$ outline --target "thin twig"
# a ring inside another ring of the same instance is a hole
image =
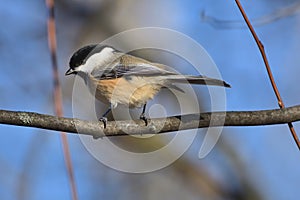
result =
[[[57,62],[56,49],[56,30],[55,26],[54,5],[54,0],[46,0],[46,3],[48,7],[49,16],[48,17],[48,43],[50,51],[51,57],[53,75],[54,91],[53,91],[55,110],[56,115],[60,117],[63,116],[62,101],[61,93],[61,89],[59,79],[58,66]],[[62,132],[60,133],[62,143],[64,158],[68,174],[70,186],[71,188],[72,198],[73,200],[77,200],[78,198],[76,186],[74,178],[74,174],[69,147],[68,141],[66,133]]]
[[[280,95],[279,91],[277,87],[273,76],[271,70],[262,42],[259,39],[256,33],[247,16],[239,0],[235,0],[236,3],[243,17],[255,40],[257,44],[263,59],[269,78],[274,92],[277,98],[279,107],[281,108],[285,108],[285,106]],[[300,141],[291,122],[289,122],[288,125],[294,140],[299,150],[300,150]]]
[[[264,15],[258,18],[254,18],[251,20],[253,25],[257,27],[258,26],[262,26],[285,18],[290,17],[294,15],[299,14],[300,10],[300,2],[295,3],[285,7],[280,8],[269,14]],[[244,28],[245,26],[244,22],[240,20],[229,20],[219,19],[215,17],[208,15],[207,16],[204,9],[201,13],[201,20],[211,25],[216,28],[227,29],[240,28]]]
[[[29,112],[23,112],[0,110],[0,124],[7,124],[20,126],[33,127],[51,130],[90,135],[96,138],[106,136],[136,135],[145,134],[156,134],[170,132],[180,130],[184,130],[209,127],[214,126],[248,126],[271,125],[282,124],[291,122],[300,121],[300,105],[291,107],[279,109],[256,111],[239,111],[223,112],[201,113],[201,119],[199,114],[193,114],[178,116],[172,116],[165,118],[160,118],[150,119],[147,127],[142,119],[134,121],[129,120],[121,121],[108,121],[106,129],[103,128],[103,123],[98,121],[89,121],[77,119],[60,117],[48,115]]]

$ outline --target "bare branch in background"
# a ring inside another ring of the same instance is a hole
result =
[[[118,136],[130,134],[130,135],[147,134],[156,134],[181,130],[193,129],[214,126],[251,126],[266,125],[290,123],[291,122],[300,121],[300,105],[292,107],[272,110],[254,111],[239,111],[223,112],[201,113],[201,119],[199,114],[191,114],[179,116],[173,116],[165,118],[159,118],[151,119],[149,125],[145,126],[143,120],[129,121],[131,120],[119,121],[108,121],[106,129],[103,129],[103,123],[96,121],[89,121],[77,119],[59,117],[31,112],[23,112],[0,110],[0,123],[21,126],[32,127],[65,132],[76,133],[87,135],[91,135],[96,138],[106,136]],[[223,118],[226,121],[223,123]]]
[[[53,77],[53,82],[54,86],[53,90],[53,94],[54,100],[53,98],[55,109],[55,114],[60,117],[63,116],[62,95],[61,91],[61,87],[59,79],[58,65],[57,58],[57,52],[56,31],[56,27],[54,11],[54,7],[55,3],[54,0],[46,0],[46,4],[48,9],[48,18],[47,22],[48,34],[48,45],[49,47],[52,67]],[[61,136],[61,140],[63,149],[64,160],[66,165],[72,197],[72,200],[77,200],[78,198],[77,190],[75,182],[73,167],[72,163],[70,150],[68,140],[66,135],[63,131],[60,136]]]
[[[300,11],[300,3],[298,2],[283,8],[281,8],[271,13],[258,18],[252,19],[252,22],[254,26],[262,26],[285,18],[290,17],[299,13]],[[223,29],[245,28],[246,28],[244,22],[240,20],[228,20],[218,19],[212,16],[207,15],[204,10],[201,13],[201,20],[211,25],[216,28]]]

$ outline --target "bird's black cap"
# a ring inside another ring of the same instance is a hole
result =
[[[97,53],[101,52],[105,47],[111,47],[107,45],[91,44],[92,45],[88,45],[81,48],[74,53],[70,59],[69,66],[73,70],[79,66],[85,63],[88,58],[94,54]]]
[[[75,68],[79,66],[85,62],[88,56],[91,52],[97,45],[91,44],[93,45],[88,45],[81,48],[74,53],[70,59],[69,63],[69,67],[74,70]]]

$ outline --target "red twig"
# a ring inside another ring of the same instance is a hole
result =
[[[63,115],[62,102],[61,89],[59,79],[58,66],[57,62],[56,49],[56,30],[55,26],[54,9],[54,0],[46,0],[46,2],[48,9],[49,14],[48,19],[48,43],[50,51],[51,56],[52,68],[53,72],[54,92],[53,90],[54,94],[53,93],[54,98],[55,112],[57,116],[62,117]],[[73,200],[77,200],[78,199],[76,186],[75,182],[73,169],[69,147],[68,141],[66,133],[62,132],[61,133],[61,138],[65,162],[69,178],[70,185],[72,194],[72,198]]]
[[[276,85],[275,81],[273,77],[269,63],[265,52],[264,47],[262,43],[259,39],[256,33],[247,16],[239,0],[235,0],[236,3],[244,19],[254,38],[257,44],[263,59],[269,78],[275,94],[277,98],[279,107],[282,108],[286,107],[285,106],[283,102],[278,89]],[[298,137],[296,133],[292,123],[288,123],[289,128],[296,144],[297,145],[299,150],[300,150],[300,142]]]

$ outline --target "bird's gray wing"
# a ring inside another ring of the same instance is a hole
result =
[[[92,75],[96,78],[102,80],[108,79],[119,78],[125,76],[158,76],[171,75],[175,75],[176,73],[163,69],[159,67],[155,66],[155,63],[145,63],[125,64],[121,64],[119,63],[115,65],[108,67],[104,70],[98,70],[97,72],[93,72]]]
[[[229,87],[231,86],[222,80],[211,78],[205,76],[197,75],[199,76],[183,75],[167,70],[167,66],[157,63],[153,63],[143,59],[136,57],[128,55],[124,55],[103,70],[98,70],[91,73],[96,79],[103,80],[118,78],[122,77],[126,77],[130,78],[130,76],[147,76],[149,77],[154,76],[159,83],[169,87],[171,85],[177,83],[188,84],[213,85]]]

